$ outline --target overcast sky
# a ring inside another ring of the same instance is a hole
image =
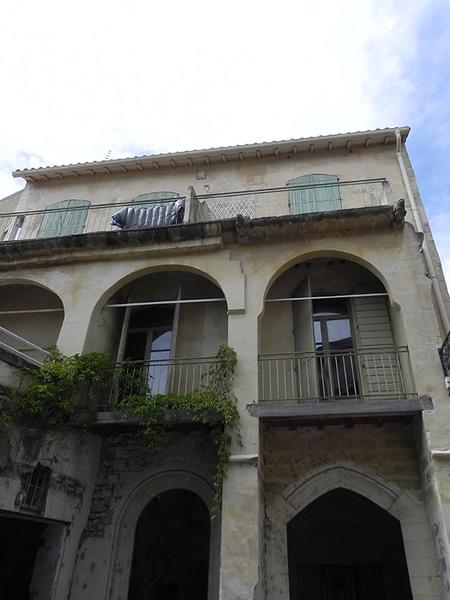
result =
[[[0,198],[25,185],[9,175],[13,169],[101,159],[182,150],[403,125],[412,126],[408,146],[441,255],[450,282],[449,190],[448,178],[450,149],[450,2],[446,0],[277,0],[178,1],[94,0],[69,3],[46,0],[3,0],[0,6],[0,70],[2,86],[0,96]]]

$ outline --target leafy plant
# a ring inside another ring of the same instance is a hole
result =
[[[233,439],[240,443],[238,430],[239,414],[232,392],[233,377],[237,360],[235,351],[227,346],[221,346],[214,362],[209,371],[208,384],[185,395],[167,394],[152,395],[145,374],[126,367],[122,380],[117,384],[120,391],[117,407],[120,412],[137,416],[141,426],[141,433],[149,448],[154,452],[160,451],[168,442],[168,430],[179,418],[181,413],[188,413],[195,422],[212,425],[212,433],[218,444],[218,458],[214,478],[215,497],[213,507],[213,516],[218,512],[223,481],[226,476],[228,463]]]
[[[55,428],[67,423],[69,416],[76,406],[83,408],[93,406],[96,397],[101,389],[111,377],[113,370],[113,366],[110,360],[105,354],[93,353],[68,357],[63,356],[57,349],[52,349],[50,358],[46,360],[40,369],[25,367],[21,370],[19,384],[8,398],[3,411],[6,422],[31,422],[45,428]]]
[[[55,348],[51,353],[51,357],[39,368],[22,368],[19,385],[6,400],[0,411],[0,425],[9,425],[13,423],[32,424],[45,429],[56,429],[71,423],[71,416],[79,409],[95,410],[98,402],[106,392],[116,398],[115,408],[125,417],[130,414],[138,418],[141,434],[149,449],[155,452],[162,450],[169,441],[168,431],[179,418],[187,413],[193,420],[211,427],[211,434],[217,442],[218,459],[214,476],[215,497],[213,507],[213,516],[218,512],[223,481],[226,476],[231,447],[233,439],[240,443],[238,428],[239,416],[232,390],[233,377],[236,364],[236,352],[228,346],[221,346],[208,374],[208,384],[185,395],[165,394],[152,395],[147,376],[137,364],[125,363],[118,369],[105,354],[94,353],[65,357]]]

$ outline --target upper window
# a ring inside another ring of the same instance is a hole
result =
[[[288,181],[289,192],[289,205],[291,214],[307,213],[337,210],[341,208],[341,200],[337,176],[326,174],[310,174],[298,177]]]
[[[37,236],[38,238],[57,237],[82,233],[84,228],[90,202],[84,200],[70,199],[52,205],[45,210]]]

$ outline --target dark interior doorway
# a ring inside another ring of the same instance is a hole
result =
[[[207,600],[208,586],[210,527],[210,514],[204,502],[194,492],[178,489],[164,492],[153,499],[142,512],[137,524],[131,573],[128,600]]]
[[[385,511],[367,499],[355,493],[340,488],[325,494],[312,503],[288,523],[288,545],[290,600],[400,600],[412,600],[402,536],[399,522]]]
[[[43,542],[44,533],[47,527],[45,523],[25,519],[0,516],[0,597],[10,600],[30,600],[30,588],[38,552]]]

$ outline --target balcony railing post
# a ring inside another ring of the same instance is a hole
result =
[[[139,396],[167,394],[185,395],[201,389],[208,385],[210,368],[217,362],[215,357],[200,357],[196,358],[181,358],[147,361],[127,361],[116,364],[105,394],[103,394],[104,399],[99,400],[98,411],[120,411],[126,409],[127,399],[135,395]]]
[[[330,401],[342,399],[372,399],[407,398],[415,395],[413,391],[412,376],[408,350],[404,347],[400,348],[375,347],[363,349],[351,349],[339,351],[325,350],[311,352],[265,355],[259,356],[259,401],[288,401],[305,402]],[[317,376],[317,387],[313,386],[311,380]]]
[[[50,237],[117,230],[111,224],[112,215],[121,209],[137,205],[129,202],[93,204],[86,206],[60,207],[21,212],[12,212],[0,214],[0,242],[30,239],[40,237]],[[289,201],[289,194],[294,191],[320,190],[322,188],[336,187],[336,183],[330,184],[305,184],[297,186],[241,190],[211,194],[196,195],[194,189],[190,187],[186,196],[176,198],[185,202],[185,222],[208,221],[217,219],[234,218],[239,214],[252,218],[287,215],[293,211]],[[352,181],[339,181],[338,185],[343,203],[342,208],[358,208],[370,205],[387,204],[385,178]],[[78,232],[63,233],[63,224],[59,234],[57,226],[45,235],[41,230],[41,224],[45,216],[50,214],[55,219],[59,217],[63,220],[68,215],[81,212],[86,215]],[[171,202],[175,199],[160,200],[158,203]]]

